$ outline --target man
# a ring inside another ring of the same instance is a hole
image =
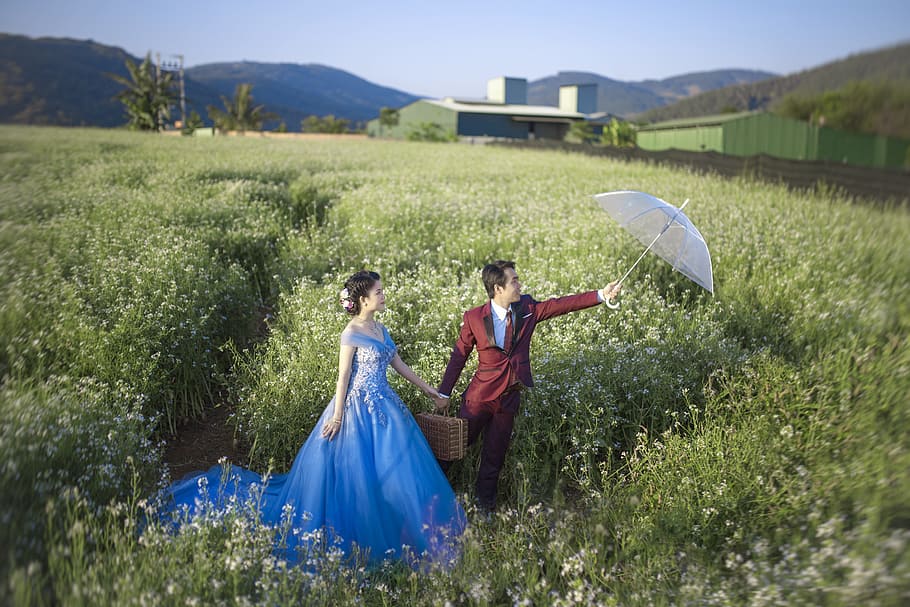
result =
[[[487,265],[482,269],[482,279],[490,301],[464,313],[462,326],[438,391],[441,396],[436,402],[437,411],[448,408],[448,400],[472,350],[476,348],[478,353],[478,367],[463,396],[459,416],[468,420],[468,443],[472,444],[483,431],[482,456],[476,484],[476,496],[480,506],[489,510],[495,509],[498,480],[509,444],[522,390],[533,386],[529,353],[531,338],[537,323],[559,315],[591,307],[616,297],[622,287],[612,282],[605,289],[538,302],[528,295],[521,295],[521,285],[513,262],[500,260]],[[441,462],[445,469],[449,462]]]

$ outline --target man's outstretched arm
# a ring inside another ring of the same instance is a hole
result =
[[[549,299],[536,304],[536,314],[538,322],[544,321],[550,318],[571,312],[592,307],[616,297],[622,287],[614,282],[607,285],[604,289],[578,294]]]

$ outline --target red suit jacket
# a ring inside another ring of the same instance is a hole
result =
[[[517,382],[528,388],[533,387],[533,381],[529,353],[531,338],[537,323],[559,315],[595,306],[599,303],[597,291],[551,299],[541,302],[535,301],[530,295],[523,295],[519,302],[512,304],[512,337],[505,335],[505,348],[498,348],[494,338],[491,305],[489,301],[464,313],[462,326],[438,391],[444,394],[451,394],[472,350],[476,347],[478,354],[478,367],[464,395],[465,400],[477,402],[491,401],[499,397],[511,386]]]

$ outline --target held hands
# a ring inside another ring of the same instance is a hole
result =
[[[433,400],[435,406],[435,410],[437,414],[444,414],[449,409],[450,399],[442,396],[436,393],[430,395],[431,400]]]

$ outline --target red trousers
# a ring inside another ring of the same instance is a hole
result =
[[[510,391],[491,401],[479,402],[463,401],[459,413],[460,417],[468,420],[468,445],[473,444],[483,432],[483,441],[480,465],[476,482],[476,496],[480,506],[489,509],[495,508],[498,483],[499,477],[511,439],[515,416],[518,410],[521,394],[518,390]]]

